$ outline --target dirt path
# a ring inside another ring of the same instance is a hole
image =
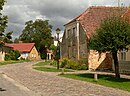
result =
[[[47,72],[43,72],[37,71],[33,69],[32,68],[32,64],[37,63],[35,62],[26,62],[28,63],[18,64],[8,65],[0,67],[0,71],[4,73],[10,77],[23,85],[27,87],[31,90],[37,93],[41,94],[41,96],[130,96],[130,92],[120,90],[106,87],[82,81],[75,80],[63,77],[61,77],[57,76],[58,73]]]

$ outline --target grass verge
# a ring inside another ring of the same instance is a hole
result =
[[[49,65],[51,61],[48,61],[44,62],[40,62],[36,64],[32,65],[35,66],[40,66]]]
[[[50,72],[63,72],[61,71],[63,70],[54,68],[42,67],[35,67],[34,69],[41,71]],[[64,72],[72,72],[74,71],[66,70],[65,68]]]
[[[130,79],[126,79],[122,78],[118,79],[111,75],[98,75],[98,81],[96,81],[92,78],[94,78],[94,74],[93,74],[87,73],[89,74],[69,74],[59,75],[62,76],[70,78],[84,81],[89,82],[96,84],[102,85],[105,86],[119,89],[123,90],[128,91],[130,92]]]
[[[40,62],[32,66],[37,66],[33,68],[40,71],[51,72],[62,72],[62,70],[60,69],[56,69],[54,66],[50,65],[51,61],[48,61],[44,62]],[[64,72],[72,72],[74,71],[66,70],[65,68]],[[52,66],[52,68],[50,67],[45,67],[43,66],[48,65]],[[54,68],[53,69],[53,67],[54,67]]]
[[[6,61],[0,62],[0,67],[2,65],[13,64],[18,63],[29,62],[28,60],[26,61],[27,60],[22,60],[18,61],[10,60],[11,61]]]

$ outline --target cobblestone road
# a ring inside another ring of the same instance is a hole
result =
[[[87,82],[75,80],[63,77],[61,77],[57,76],[58,73],[43,72],[37,71],[33,69],[32,68],[32,64],[37,63],[35,62],[26,62],[28,63],[18,64],[8,65],[0,67],[0,71],[4,73],[11,78],[25,86],[31,90],[39,94],[41,94],[41,96],[130,96],[130,92],[120,90],[111,88],[105,87],[98,85],[92,84]]]

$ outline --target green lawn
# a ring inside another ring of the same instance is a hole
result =
[[[54,66],[50,65],[51,61],[46,61],[46,62],[40,62],[32,66],[37,66],[33,68],[40,71],[45,71],[45,72],[62,72],[62,70],[61,69],[58,69],[55,67]],[[45,65],[49,65],[52,66],[52,68],[44,67]],[[65,72],[73,72],[69,70],[64,70]],[[53,68],[54,67],[54,68]]]
[[[11,60],[10,61],[6,61],[0,62],[0,67],[2,65],[13,64],[18,63],[27,62],[29,61],[23,60],[17,61]]]
[[[75,79],[84,81],[93,83],[105,86],[110,87],[111,87],[123,90],[128,91],[130,92],[130,79],[123,79],[125,78],[118,79],[113,76],[109,75],[98,75],[98,81],[96,81],[92,78],[94,78],[94,75],[89,73],[87,74],[69,74],[59,75],[62,76]]]
[[[61,71],[63,70],[54,68],[42,67],[35,67],[34,69],[41,71],[50,72],[63,72]],[[74,72],[69,70],[68,70],[64,70],[64,72]]]
[[[32,66],[40,66],[49,65],[51,61],[47,61],[45,62],[40,62]]]

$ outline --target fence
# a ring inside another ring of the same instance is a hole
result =
[[[119,61],[119,67],[120,73],[130,74],[130,61]],[[113,65],[113,71],[114,69],[114,63]]]

